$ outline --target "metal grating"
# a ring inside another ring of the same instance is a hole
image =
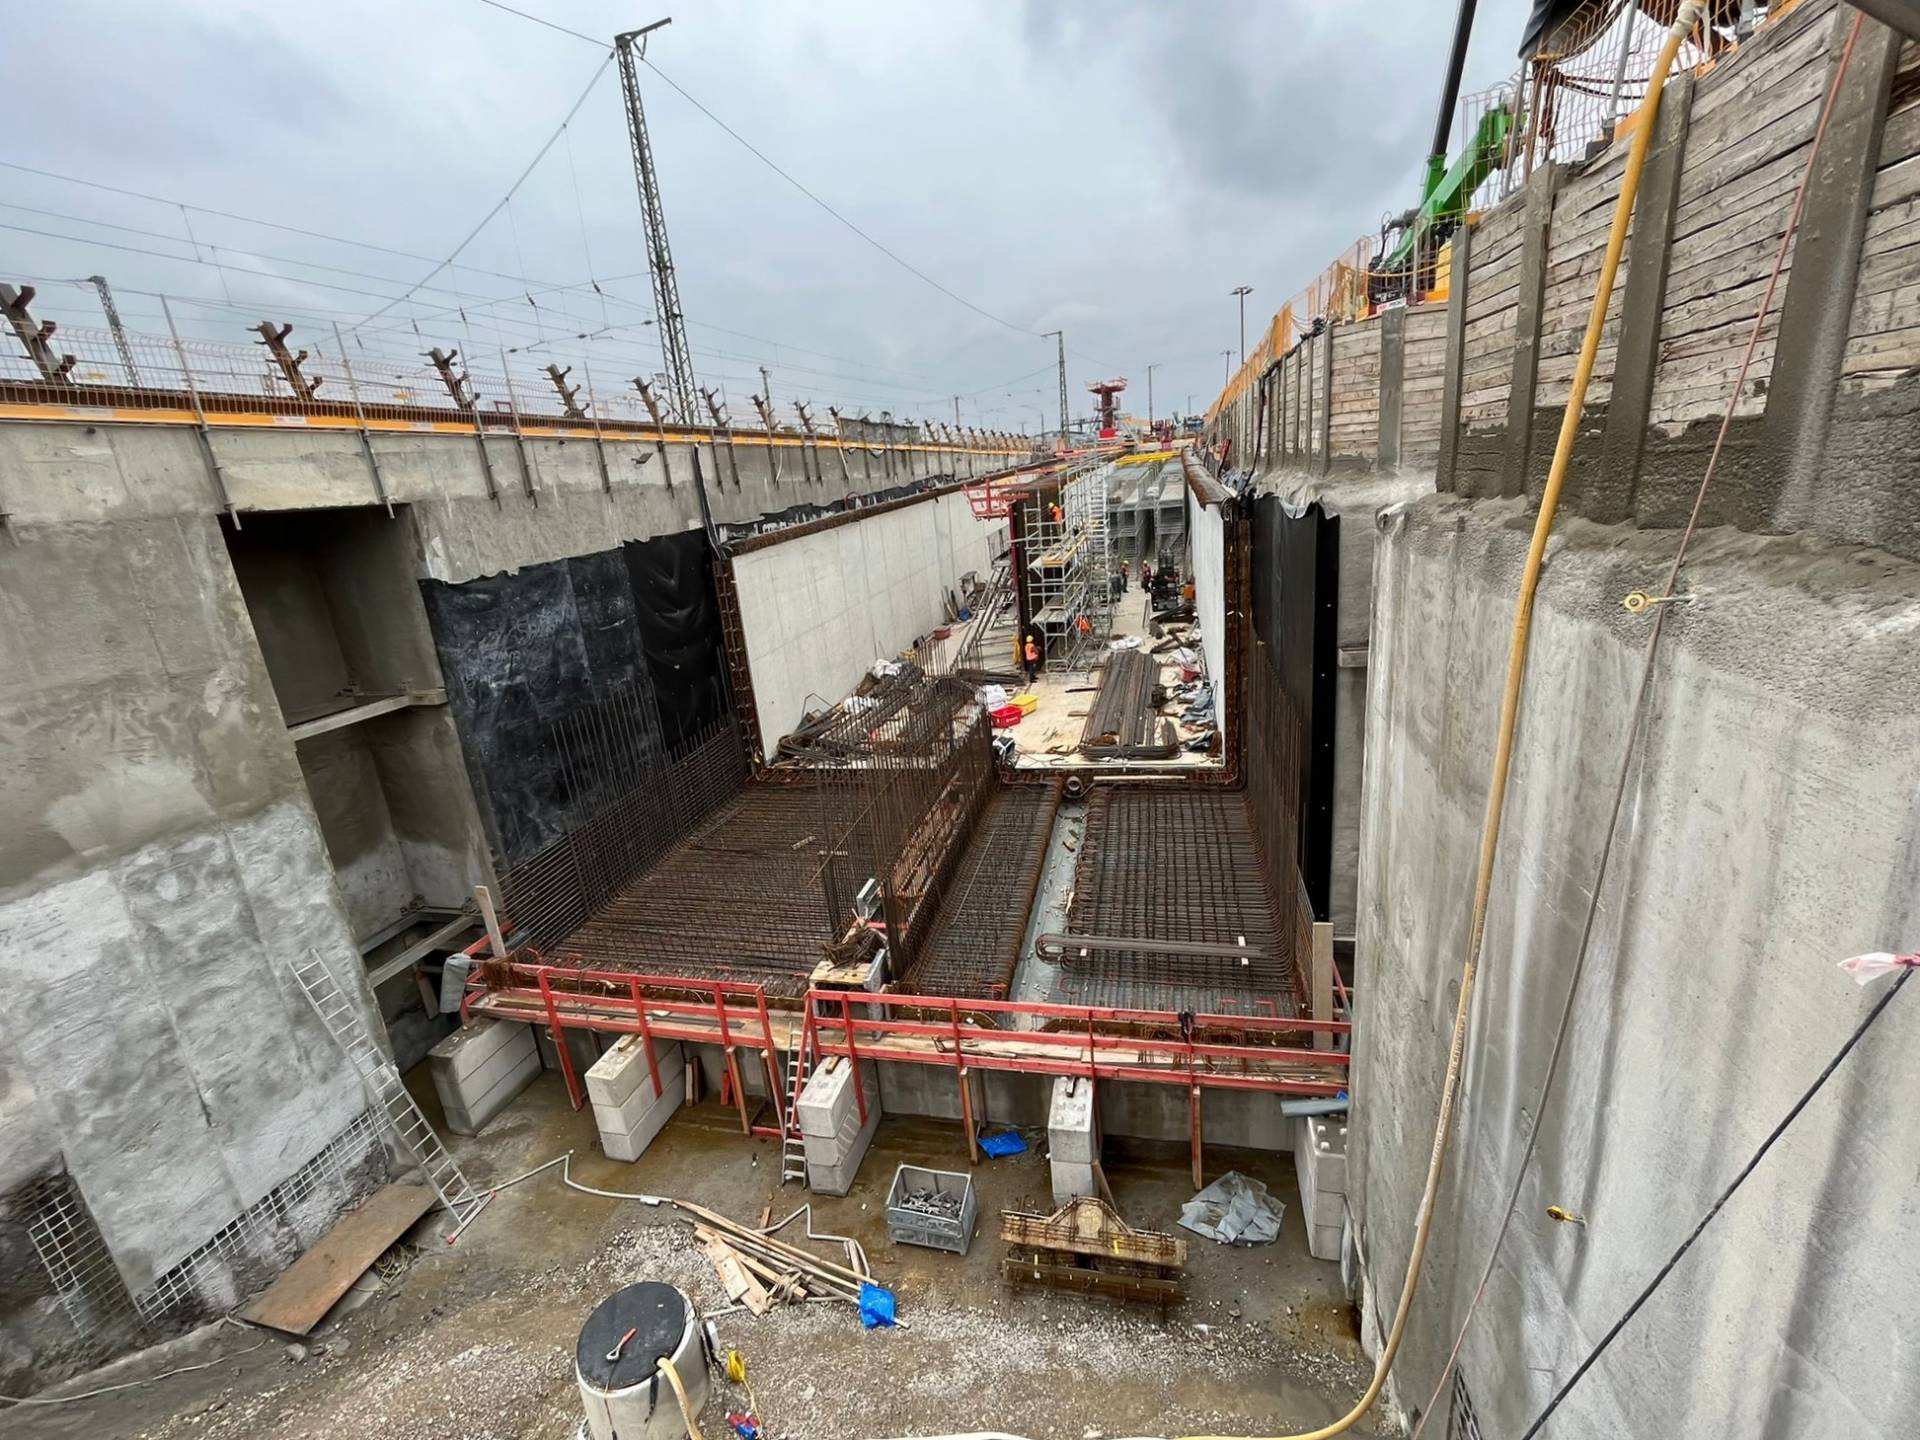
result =
[[[1449,1412],[1448,1440],[1481,1440],[1482,1434],[1463,1373],[1457,1367],[1453,1374]]]
[[[111,1329],[129,1325],[137,1329],[140,1316],[99,1229],[70,1175],[64,1172],[37,1180],[18,1193],[13,1203],[26,1214],[26,1231],[61,1305],[91,1355],[105,1354],[107,1347],[95,1340]]]
[[[996,786],[990,794],[928,932],[923,948],[902,980],[902,988],[915,993],[962,997],[1006,998],[1017,967],[1061,795],[1059,779],[1047,785]]]
[[[186,1322],[231,1308],[253,1287],[320,1238],[340,1213],[363,1199],[388,1178],[379,1119],[369,1110],[362,1113],[316,1155],[132,1300],[149,1324],[169,1320]]]

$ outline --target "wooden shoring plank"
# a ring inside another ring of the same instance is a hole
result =
[[[270,1286],[237,1312],[244,1319],[290,1334],[305,1335],[388,1248],[437,1202],[434,1191],[424,1185],[388,1184],[338,1222]]]

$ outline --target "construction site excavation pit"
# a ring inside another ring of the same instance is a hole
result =
[[[1289,1210],[1277,1243],[1244,1249],[1214,1245],[1173,1225],[1191,1191],[1184,1146],[1138,1142],[1108,1146],[1107,1178],[1129,1219],[1188,1240],[1187,1300],[1171,1310],[1009,1286],[1001,1274],[1000,1212],[1053,1209],[1042,1146],[971,1169],[983,1224],[966,1256],[889,1242],[883,1208],[899,1164],[969,1169],[955,1125],[907,1116],[883,1118],[855,1188],[828,1199],[778,1187],[778,1142],[742,1142],[733,1112],[714,1098],[681,1108],[637,1166],[595,1154],[590,1117],[571,1111],[559,1074],[546,1072],[484,1136],[453,1141],[453,1154],[479,1185],[507,1180],[572,1149],[571,1178],[591,1189],[669,1194],[754,1226],[768,1206],[775,1222],[811,1198],[813,1230],[856,1240],[907,1328],[863,1330],[854,1305],[825,1301],[777,1307],[764,1317],[737,1309],[686,1219],[669,1209],[568,1189],[556,1169],[503,1190],[452,1247],[441,1238],[447,1217],[431,1215],[397,1245],[347,1304],[299,1342],[220,1325],[91,1379],[109,1385],[209,1362],[211,1366],[85,1401],[9,1413],[7,1433],[38,1440],[137,1434],[164,1440],[317,1440],[351,1434],[418,1440],[578,1436],[584,1419],[576,1371],[577,1338],[590,1311],[619,1288],[644,1279],[684,1290],[725,1348],[740,1350],[767,1435],[857,1437],[938,1433],[959,1423],[1047,1440],[1082,1440],[1086,1433],[1274,1433],[1331,1420],[1363,1389],[1367,1368],[1335,1267],[1310,1258],[1289,1156],[1222,1148],[1218,1162],[1266,1183]],[[715,1367],[701,1427],[716,1436],[748,1398]],[[843,1247],[807,1242],[802,1219],[782,1231],[819,1256],[845,1258]],[[414,1087],[426,1114],[439,1122],[431,1087]]]

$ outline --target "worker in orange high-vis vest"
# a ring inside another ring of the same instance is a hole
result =
[[[1030,687],[1036,678],[1041,652],[1036,633],[1029,630],[1024,638],[1023,647],[1023,664],[1027,682]]]

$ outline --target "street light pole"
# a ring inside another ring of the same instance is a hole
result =
[[[1251,287],[1243,284],[1239,286],[1230,293],[1239,298],[1239,309],[1240,361],[1244,365],[1246,356],[1245,345],[1245,297],[1251,293]]]
[[[1230,380],[1232,371],[1231,365],[1233,352],[1230,348],[1222,351],[1223,359],[1223,389]]]
[[[1154,416],[1153,387],[1153,372],[1156,368],[1160,368],[1160,361],[1148,365],[1146,374],[1147,382],[1148,414],[1149,428],[1153,426]]]

